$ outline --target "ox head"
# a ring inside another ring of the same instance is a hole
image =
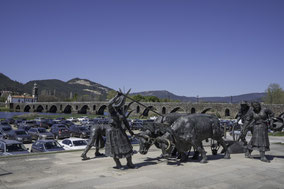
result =
[[[162,150],[163,156],[166,157],[170,157],[175,147],[175,146],[172,142],[170,136],[167,134],[166,134],[161,137],[157,137],[156,141],[159,145]]]
[[[274,131],[282,131],[282,130],[284,127],[284,119],[280,117],[275,117],[277,118],[272,118],[272,120],[270,124],[270,129]]]
[[[140,133],[135,136],[139,139],[139,153],[144,155],[147,154],[148,151],[151,146],[155,143],[155,139],[151,138],[151,132],[148,130],[145,131]]]

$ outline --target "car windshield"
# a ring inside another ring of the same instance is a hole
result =
[[[8,127],[4,127],[3,130],[4,131],[10,131],[12,129]]]
[[[14,132],[18,135],[26,135],[26,132],[24,131],[16,131]]]
[[[10,152],[25,151],[26,149],[23,144],[8,144],[6,147],[6,151],[9,152]]]
[[[41,128],[37,130],[39,131],[37,132],[42,133],[46,133],[46,129],[42,128]]]
[[[87,142],[84,140],[76,140],[78,141],[73,141],[74,146],[83,146],[87,145]]]
[[[61,147],[57,142],[53,141],[54,142],[46,142],[45,144],[45,148],[48,149],[61,148]]]

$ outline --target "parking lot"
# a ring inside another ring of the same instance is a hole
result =
[[[215,156],[211,155],[210,149],[206,148],[209,162],[206,164],[202,164],[197,161],[190,160],[185,163],[180,163],[174,159],[167,160],[158,158],[161,152],[153,146],[147,155],[134,154],[133,161],[138,167],[138,169],[133,169],[119,170],[113,169],[114,163],[110,157],[93,158],[94,150],[89,151],[90,160],[82,161],[80,157],[81,151],[46,154],[35,154],[27,156],[19,156],[0,158],[0,188],[6,189],[15,188],[29,189],[48,188],[75,189],[80,188],[164,188],[265,188],[283,188],[284,184],[284,145],[278,144],[271,144],[271,151],[266,154],[272,163],[264,163],[259,160],[259,156],[257,152],[253,152],[254,159],[246,159],[243,154],[232,154],[230,160],[223,159],[223,155],[219,155]],[[138,145],[134,145],[134,149],[138,151]],[[127,163],[122,158],[122,164]]]

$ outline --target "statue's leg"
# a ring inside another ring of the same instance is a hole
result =
[[[128,169],[129,168],[133,168],[131,169],[137,168],[132,162],[132,156],[130,156],[126,158],[127,162]]]
[[[207,163],[208,162],[207,159],[206,152],[202,147],[201,145],[200,147],[200,143],[202,142],[198,141],[192,140],[192,144],[195,149],[201,154],[202,158],[203,159],[199,162],[203,163]]]
[[[119,169],[123,170],[124,169],[121,164],[120,160],[117,158],[113,158],[116,164],[116,166],[112,168]]]
[[[101,135],[99,136],[97,136],[96,139],[96,144],[95,142],[96,146],[96,150],[95,155],[96,157],[100,156],[104,156],[102,155],[104,154],[99,152],[101,141],[102,140],[103,140]]]
[[[180,155],[180,162],[187,162],[188,158],[188,156],[187,152],[178,152]]]
[[[267,159],[265,155],[265,151],[260,151],[260,157],[261,159],[260,160],[264,162],[269,162],[267,163],[271,162]]]
[[[225,152],[224,160],[225,159],[230,159],[230,154],[228,150],[228,148],[225,142],[222,138],[222,137],[219,138],[214,140],[217,140],[219,143],[223,148]]]
[[[90,158],[87,157],[87,152],[91,149],[94,144],[95,140],[94,136],[95,136],[93,131],[90,137],[90,139],[83,153],[81,154],[82,160],[86,160]]]
[[[171,154],[171,157],[176,157],[177,156],[177,152],[178,152],[176,148],[175,147]],[[180,155],[179,153],[178,155]]]

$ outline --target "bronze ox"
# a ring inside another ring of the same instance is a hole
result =
[[[217,117],[215,116],[204,114],[192,114],[190,115],[184,115],[178,118],[174,121],[170,127],[164,129],[164,134],[159,137],[152,137],[152,133],[146,132],[139,134],[140,142],[140,147],[139,152],[142,154],[146,154],[151,145],[154,144],[158,147],[162,149],[164,156],[169,156],[169,155],[175,147],[182,156],[181,161],[186,161],[187,159],[186,153],[190,150],[192,146],[199,151],[202,156],[201,164],[207,162],[206,152],[202,146],[202,141],[211,138],[215,140],[224,148],[225,154],[224,158],[229,159],[230,157],[226,144],[222,137],[223,135],[223,131],[221,128],[220,123]]]

